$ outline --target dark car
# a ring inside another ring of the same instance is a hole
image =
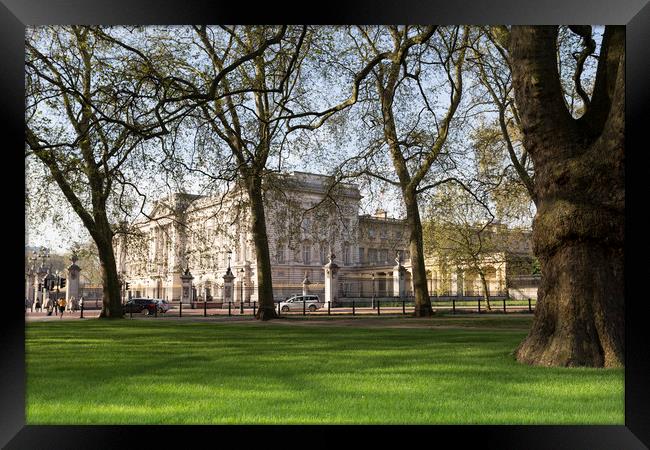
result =
[[[132,299],[127,301],[123,306],[123,314],[135,313],[139,313],[143,315],[152,315],[156,313],[156,308],[158,307],[158,303],[155,299],[137,298]]]

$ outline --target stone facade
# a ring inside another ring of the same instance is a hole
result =
[[[383,210],[371,215],[359,215],[361,195],[355,184],[330,185],[331,179],[326,176],[301,172],[272,178],[265,195],[265,210],[271,258],[274,293],[277,300],[306,291],[322,295],[326,292],[326,266],[334,254],[337,276],[334,297],[403,296],[412,293],[407,235],[404,220],[389,218]],[[193,277],[189,300],[222,302],[224,298],[224,276],[229,266],[233,275],[233,301],[256,302],[256,255],[250,232],[246,195],[236,189],[226,195],[206,196],[175,194],[157,202],[147,220],[137,223],[138,232],[123,236],[115,242],[118,268],[130,288],[129,296],[143,296],[178,301],[184,297],[182,275],[189,269]],[[467,291],[481,290],[459,267],[449,268],[434,255],[427,259],[427,269],[431,275],[430,288],[432,294],[462,295]],[[506,262],[494,256],[495,265],[490,284],[490,292],[504,291],[505,287]]]

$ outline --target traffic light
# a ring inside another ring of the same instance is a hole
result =
[[[65,288],[66,284],[66,278],[60,278],[59,281],[59,287],[61,288]]]

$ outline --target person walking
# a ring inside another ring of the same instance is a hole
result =
[[[60,314],[60,318],[62,318],[64,314],[66,307],[66,302],[65,298],[60,298],[58,301],[59,310]]]
[[[35,312],[42,312],[42,307],[40,302],[37,298],[35,304]]]

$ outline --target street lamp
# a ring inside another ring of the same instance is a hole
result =
[[[227,252],[228,256],[228,271],[230,271],[231,265],[231,260],[232,250],[228,250]]]
[[[245,272],[243,268],[238,272],[241,274],[240,289],[240,314],[244,314],[244,308],[243,304],[244,300],[243,292],[244,284],[244,274]]]

